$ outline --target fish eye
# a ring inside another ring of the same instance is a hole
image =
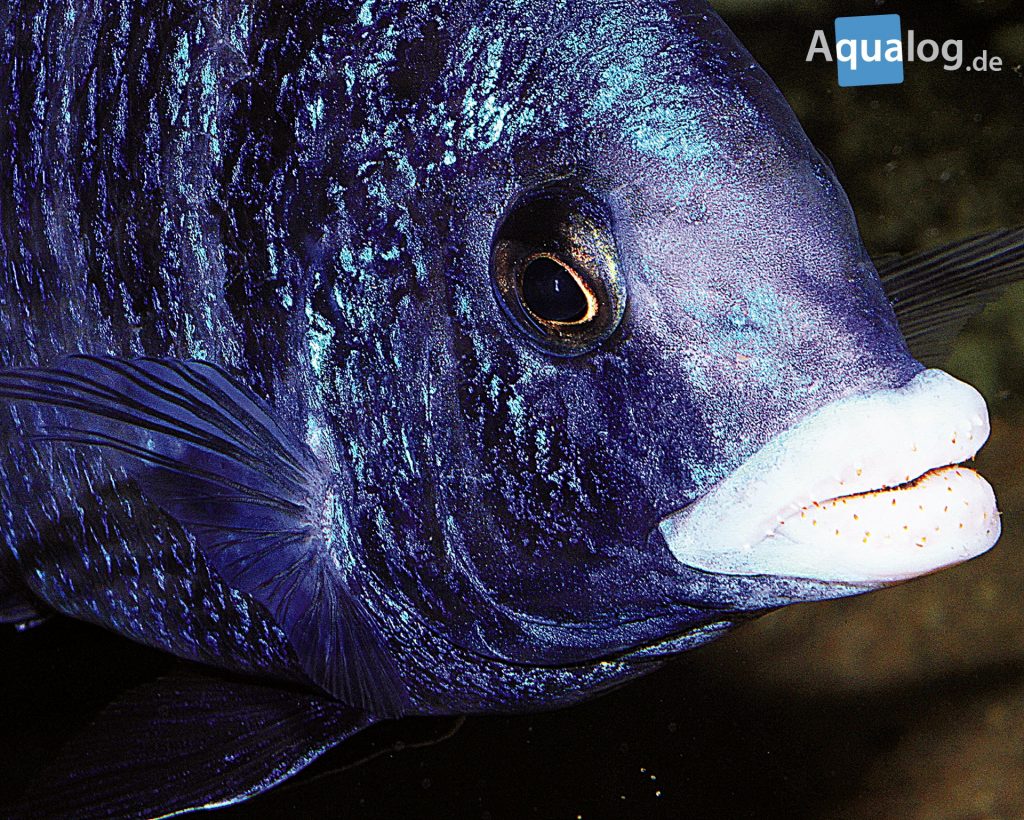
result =
[[[597,299],[581,277],[566,264],[551,256],[539,255],[527,261],[522,273],[520,287],[524,305],[538,320],[555,324],[581,324],[592,320],[598,312]]]
[[[535,345],[555,355],[572,356],[590,351],[611,335],[621,322],[626,300],[610,221],[604,207],[586,192],[559,185],[532,192],[517,201],[499,225],[492,248],[492,271],[496,296],[510,322]]]

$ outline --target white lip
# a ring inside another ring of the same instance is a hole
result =
[[[939,370],[925,370],[902,387],[855,396],[827,405],[775,438],[699,500],[660,522],[660,529],[677,560],[703,571],[733,575],[771,575],[839,582],[876,584],[910,579],[977,556],[993,547],[1000,534],[999,516],[991,486],[971,469],[951,466],[974,456],[990,434],[986,402],[975,389]]]

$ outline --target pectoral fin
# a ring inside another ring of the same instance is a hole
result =
[[[240,680],[220,679],[187,672],[162,678],[124,693],[64,747],[53,762],[33,781],[19,805],[0,813],[13,818],[151,818],[231,804],[265,791],[303,768],[324,752],[369,725],[371,720],[365,713],[323,698]]]
[[[888,256],[876,260],[876,265],[912,354],[927,367],[941,366],[952,350],[954,341],[969,319],[979,313],[1002,294],[1006,287],[1024,279],[1024,227],[987,234],[908,256]]]
[[[31,405],[38,410],[34,438],[54,446],[93,450],[137,481],[145,496],[190,532],[208,561],[226,582],[261,603],[287,635],[308,677],[330,694],[377,717],[400,715],[407,698],[405,687],[347,569],[349,544],[334,534],[346,499],[336,497],[332,472],[278,418],[274,409],[222,369],[205,362],[71,356],[50,367],[0,372],[0,400]]]

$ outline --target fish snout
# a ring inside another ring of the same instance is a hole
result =
[[[990,434],[986,402],[974,388],[939,370],[923,370],[903,386],[843,398],[821,408],[774,438],[700,499],[662,520],[658,526],[672,554],[684,565],[706,572],[737,576],[775,576],[871,586],[907,580],[974,558],[994,546],[1000,534],[999,515],[991,486],[977,473],[959,463],[974,456]]]

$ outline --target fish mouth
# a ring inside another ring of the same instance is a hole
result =
[[[990,433],[986,402],[975,389],[940,370],[923,370],[902,387],[849,397],[827,405],[776,437],[698,500],[661,521],[658,527],[676,559],[689,567],[711,573],[746,576],[765,575],[872,586],[908,580],[973,558],[992,548],[1000,534],[999,515],[991,486],[974,471],[959,464],[975,455]]]

